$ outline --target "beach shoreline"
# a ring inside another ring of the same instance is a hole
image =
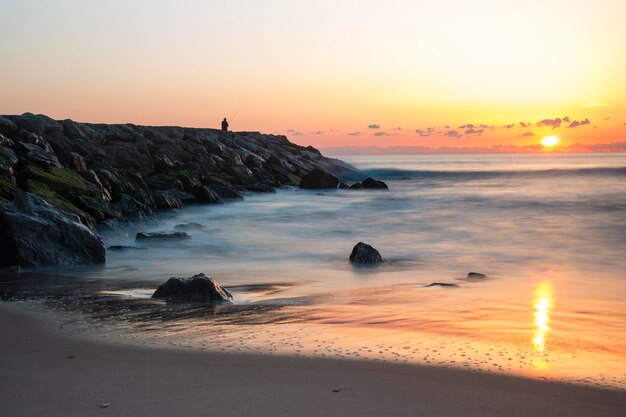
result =
[[[446,416],[620,416],[626,408],[626,391],[604,389],[527,379],[499,374],[443,368],[348,360],[152,349],[87,341],[67,336],[56,322],[17,304],[2,302],[0,306],[0,368],[4,377],[3,388],[0,392],[0,413],[9,416],[86,416],[99,415],[168,416],[205,415],[330,416],[429,415]]]

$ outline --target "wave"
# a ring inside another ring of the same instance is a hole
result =
[[[523,170],[411,170],[392,168],[382,168],[362,170],[364,174],[378,179],[395,180],[477,180],[505,178],[552,178],[563,177],[600,176],[617,177],[626,176],[626,167],[600,167],[596,168],[571,168]]]

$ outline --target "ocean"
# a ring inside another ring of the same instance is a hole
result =
[[[120,338],[133,343],[180,348],[289,355],[318,356],[457,367],[613,387],[626,386],[626,154],[545,154],[511,155],[393,155],[340,157],[364,172],[387,183],[390,190],[301,190],[294,188],[280,189],[275,193],[246,195],[245,201],[167,211],[152,219],[100,230],[108,246],[117,245],[136,247],[120,251],[108,250],[106,267],[45,272],[62,278],[62,294],[54,297],[38,294],[37,299],[48,308],[69,312],[64,320],[81,325],[80,333],[99,338]],[[212,306],[166,305],[148,299],[158,284],[173,276],[186,277],[203,271],[234,293],[234,305]],[[387,262],[377,268],[353,268],[347,260],[354,245],[362,240],[378,249]],[[170,231],[190,223],[191,240],[153,243],[135,241],[136,232]],[[487,274],[486,280],[467,280],[469,271]],[[456,284],[449,287],[427,286],[434,282]]]

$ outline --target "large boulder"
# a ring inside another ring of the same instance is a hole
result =
[[[339,182],[338,178],[320,169],[316,168],[310,172],[302,178],[300,182],[299,187],[303,189],[334,189],[338,188]]]
[[[80,264],[101,263],[105,262],[106,252],[102,239],[82,223],[78,216],[65,212],[49,204],[43,199],[33,194],[27,193],[21,193],[16,196],[15,200],[0,207],[0,266],[15,265],[28,267],[74,265]]]
[[[383,262],[383,258],[377,250],[371,246],[363,242],[359,242],[353,249],[351,254],[349,260],[353,265],[360,266],[377,266]]]
[[[232,299],[232,295],[211,278],[203,273],[187,278],[171,278],[157,289],[152,296],[152,298],[159,299],[164,299],[168,301],[191,302],[230,302]]]

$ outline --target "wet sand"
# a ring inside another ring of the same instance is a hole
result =
[[[2,303],[0,309],[0,370],[2,377],[0,396],[0,415],[16,417],[23,416],[221,416],[479,416],[626,416],[626,391],[608,390],[461,370],[355,361],[198,352],[141,348],[84,341],[67,336],[55,321],[37,316],[18,305]]]

